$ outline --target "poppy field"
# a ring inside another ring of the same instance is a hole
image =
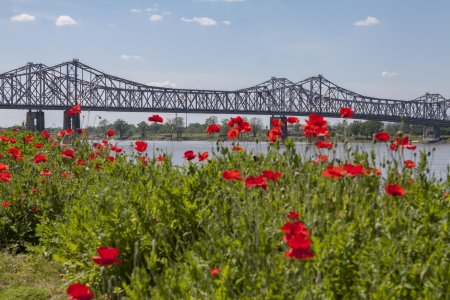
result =
[[[375,154],[348,149],[344,160],[337,158],[334,150],[337,144],[347,145],[329,134],[327,119],[312,113],[301,127],[311,152],[298,151],[291,140],[282,141],[282,120],[274,120],[266,139],[271,143],[267,154],[251,153],[239,145],[239,138],[252,128],[242,117],[232,117],[228,124],[228,139],[236,141],[233,147],[224,146],[219,140],[214,148],[198,153],[186,149],[184,165],[173,165],[170,154],[153,153],[148,141],[135,141],[133,152],[126,152],[111,141],[115,131],[105,131],[105,140],[91,143],[84,130],[65,130],[52,137],[47,131],[34,133],[19,129],[0,132],[0,247],[2,251],[40,256],[58,265],[64,273],[65,290],[69,299],[392,299],[448,299],[450,295],[450,187],[448,177],[443,182],[430,176],[427,166],[428,153],[417,153],[416,160],[404,160],[404,152],[416,150],[405,135],[391,136],[384,132],[375,134],[373,143],[385,143],[392,156],[377,166]],[[221,125],[211,124],[204,132],[214,139]],[[341,108],[341,117],[351,119],[353,111],[349,108]],[[164,122],[160,116],[152,115],[148,122]],[[285,122],[298,123],[297,117],[288,117]],[[80,113],[80,107],[73,107],[71,113]]]

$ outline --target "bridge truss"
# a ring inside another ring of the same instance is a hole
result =
[[[386,99],[364,96],[338,86],[320,75],[295,83],[283,78],[274,78],[253,87],[231,91],[182,89],[156,87],[138,83],[107,74],[86,65],[75,59],[68,62],[49,67],[45,65],[29,63],[23,67],[0,74],[0,109],[64,110],[76,104],[81,104],[84,110],[100,111],[204,113],[211,114],[241,114],[302,116],[316,113],[331,117],[339,117],[339,108],[350,107],[355,111],[355,119],[375,120],[439,126],[450,126],[450,99],[446,99],[438,94],[428,94],[409,101]]]

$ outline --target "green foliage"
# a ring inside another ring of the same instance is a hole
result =
[[[88,160],[84,166],[60,157],[61,148],[46,144],[44,151],[53,157],[43,165],[33,164],[31,158],[37,150],[27,146],[23,161],[5,160],[14,172],[14,181],[0,183],[2,199],[11,190],[24,192],[10,195],[11,207],[0,207],[2,244],[8,247],[16,243],[25,246],[30,242],[38,245],[33,250],[59,263],[64,269],[67,282],[89,283],[96,295],[105,294],[112,299],[127,297],[131,299],[212,299],[349,299],[358,298],[381,299],[403,298],[408,299],[439,299],[449,297],[450,275],[450,199],[445,193],[449,188],[449,182],[442,183],[430,178],[427,168],[427,154],[422,154],[415,170],[404,169],[401,151],[392,156],[392,164],[386,163],[385,178],[373,174],[338,178],[326,178],[322,174],[328,164],[315,162],[316,156],[305,150],[297,151],[289,139],[284,146],[273,144],[267,154],[233,152],[219,144],[208,161],[201,163],[192,161],[183,166],[173,166],[169,160],[161,163],[150,159],[146,166],[134,156],[116,155],[114,163],[105,158],[110,154],[100,149],[94,161],[89,158],[90,148],[82,141],[74,141],[76,156]],[[282,239],[281,227],[288,219],[285,214],[296,210],[312,235],[312,248],[316,257],[305,261],[285,258],[288,248]],[[279,171],[283,174],[278,182],[269,181],[267,189],[246,188],[244,182],[237,180],[228,181],[222,178],[223,170],[241,170],[241,177],[257,176],[265,170]],[[119,247],[122,264],[100,267],[91,261],[99,246]],[[365,168],[375,167],[375,153],[365,153],[355,149],[345,155],[349,162],[363,164]],[[407,190],[406,197],[392,197],[383,192],[386,182],[399,184]],[[45,167],[51,167],[53,174],[43,184],[38,172]],[[34,218],[31,225],[16,216],[16,212]],[[336,155],[330,150],[329,163],[338,165]],[[209,272],[214,266],[220,269],[218,276],[212,277]],[[60,177],[61,173],[71,173],[71,178]],[[34,206],[38,207],[37,213],[27,212]],[[30,192],[37,185],[39,193]]]
[[[24,286],[12,286],[8,288],[0,291],[0,300],[15,300],[19,299],[24,300],[48,300],[51,295],[45,290],[40,288]]]

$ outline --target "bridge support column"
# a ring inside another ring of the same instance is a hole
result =
[[[41,131],[45,129],[45,125],[44,112],[42,111],[33,112],[29,110],[26,115],[26,128],[27,130],[36,131]]]
[[[288,136],[288,131],[287,124],[286,120],[287,118],[288,117],[284,116],[275,117],[273,114],[270,118],[270,129],[274,128],[273,127],[272,122],[272,120],[277,119],[281,120],[283,123],[285,125],[280,127],[283,135],[282,136],[282,140],[284,141]]]
[[[424,142],[438,142],[440,139],[440,129],[438,126],[434,125],[428,125],[423,127],[423,138]]]
[[[75,131],[80,128],[81,128],[80,123],[80,114],[70,115],[67,112],[67,110],[64,111],[63,124],[63,129],[65,130],[70,128],[71,129]]]

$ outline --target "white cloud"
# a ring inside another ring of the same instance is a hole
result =
[[[160,82],[151,82],[147,84],[150,86],[160,87],[167,88],[175,88],[176,86],[175,84],[169,81],[164,81]]]
[[[368,16],[367,18],[363,20],[359,20],[353,23],[353,25],[358,26],[370,26],[379,24],[380,22],[376,17]]]
[[[163,16],[158,14],[154,14],[150,16],[149,19],[151,22],[155,22],[163,20]]]
[[[143,11],[140,9],[132,8],[130,11],[130,12],[135,13],[140,13]]]
[[[168,15],[173,14],[169,11],[164,11],[160,13],[162,13],[162,15]]]
[[[213,26],[217,25],[217,21],[214,20],[214,19],[207,17],[195,17],[190,19],[188,18],[183,17],[180,19],[182,22],[191,23],[196,23],[202,26]]]
[[[381,74],[382,77],[389,78],[396,76],[397,74],[398,73],[394,72],[383,71]]]
[[[133,55],[123,54],[120,56],[120,59],[127,60],[137,59],[141,59],[141,57],[137,55]]]
[[[21,13],[23,14],[16,15],[11,17],[10,20],[14,22],[31,22],[36,20],[36,17],[25,13]]]
[[[79,23],[71,17],[70,16],[62,15],[57,18],[55,24],[60,27],[62,26],[75,25]]]
[[[231,25],[231,21],[225,20],[220,22],[222,23],[222,24],[226,26],[227,26]]]

